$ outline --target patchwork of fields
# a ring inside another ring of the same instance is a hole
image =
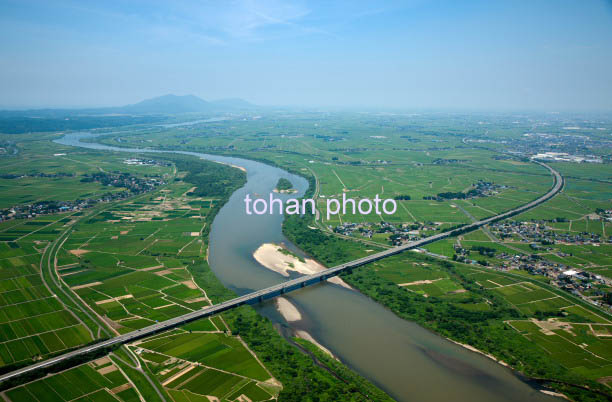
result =
[[[136,201],[122,203],[92,218],[78,223],[67,237],[57,255],[56,272],[64,283],[119,332],[140,328],[156,321],[174,317],[210,304],[205,292],[197,286],[186,267],[187,261],[206,256],[206,243],[201,234],[206,224],[206,215],[214,201],[208,200],[186,200],[184,194],[189,187],[183,186],[149,195]]]
[[[52,240],[61,232],[72,218],[62,215],[54,215],[26,221],[9,221],[0,224],[0,235],[11,239],[0,243],[0,322],[0,362],[2,366],[27,363],[33,359],[39,359],[92,341],[96,337],[72,309],[66,308],[62,300],[56,297],[45,284],[41,275],[41,263],[45,249]]]
[[[135,402],[140,401],[142,397],[139,391],[121,369],[109,358],[109,357],[105,357],[30,383],[2,392],[3,399],[15,402],[30,401],[51,402],[76,401],[81,402],[96,401],[114,401]]]
[[[141,176],[145,171],[143,166],[131,165],[124,164],[125,156],[120,154],[111,155],[107,153],[78,150],[72,147],[62,146],[48,141],[54,136],[41,134],[33,140],[26,139],[19,143],[19,152],[18,157],[8,157],[0,158],[0,191],[2,195],[0,199],[0,209],[8,208],[20,204],[27,204],[44,201],[72,201],[76,199],[93,198],[104,193],[121,191],[121,188],[105,186],[99,183],[81,181],[84,175],[101,172],[111,172],[119,168],[123,172]],[[150,175],[161,175],[170,173],[170,168],[166,166],[146,166],[146,173]]]
[[[224,400],[242,400],[244,395],[252,401],[270,400],[277,396],[281,386],[238,338],[229,336],[222,332],[204,332],[200,321],[178,330],[135,343],[132,347],[149,366],[175,401],[191,400],[194,395],[201,397],[208,395]],[[225,323],[217,318],[217,324],[226,331]]]
[[[120,203],[91,218],[86,218],[75,224],[57,254],[56,272],[61,280],[117,334],[125,333],[205,307],[212,304],[205,290],[199,286],[190,271],[190,265],[206,260],[208,242],[205,230],[210,221],[206,218],[216,203],[216,199],[188,196],[192,186],[185,184],[176,184],[137,199]],[[274,399],[280,390],[280,385],[239,338],[228,335],[231,331],[220,317],[211,317],[186,325],[182,329],[134,343],[130,348],[155,374],[159,382],[174,400],[205,400],[207,394],[225,400],[239,400],[243,394],[253,401]]]

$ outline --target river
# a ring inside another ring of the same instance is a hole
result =
[[[360,293],[327,283],[294,292],[286,296],[301,312],[303,319],[289,324],[284,321],[271,301],[256,307],[259,312],[284,328],[307,331],[345,364],[374,383],[398,401],[435,401],[450,400],[460,402],[516,401],[521,402],[556,400],[539,392],[521,380],[510,370],[479,354],[470,351],[451,342],[412,322],[401,319],[389,310]],[[309,185],[305,179],[282,170],[259,162],[238,158],[176,151],[205,159],[243,167],[247,170],[247,183],[233,194],[214,220],[210,234],[209,262],[212,270],[225,285],[240,294],[246,293],[282,282],[284,278],[258,264],[251,255],[263,243],[284,243],[293,249],[297,249],[281,234],[282,215],[246,215],[243,199],[248,194],[267,195],[272,191],[280,177],[290,179],[299,194],[275,196],[285,199],[302,195]],[[92,133],[71,133],[56,141],[60,144],[102,150],[124,152],[163,152],[157,150],[114,147],[96,143],[80,142],[82,138],[94,138]]]

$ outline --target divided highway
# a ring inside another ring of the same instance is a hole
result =
[[[81,348],[41,362],[28,366],[0,376],[0,382],[37,370],[46,368],[78,356],[112,346],[127,343],[158,333],[166,331],[192,321],[213,315],[246,304],[256,304],[265,300],[320,282],[337,275],[344,271],[364,265],[405,251],[421,247],[430,243],[477,229],[490,223],[504,219],[523,212],[536,206],[548,200],[560,192],[564,184],[563,177],[555,170],[543,163],[535,162],[549,170],[554,178],[554,185],[548,192],[535,200],[509,211],[450,231],[438,234],[339,265],[311,275],[307,275],[263,289],[196,311],[168,320],[92,345]]]

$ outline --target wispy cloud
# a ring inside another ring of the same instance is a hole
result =
[[[128,34],[139,33],[150,38],[165,41],[189,41],[197,43],[213,45],[222,45],[238,41],[259,41],[276,38],[281,34],[290,36],[307,34],[324,33],[320,29],[304,24],[303,19],[312,12],[305,3],[296,1],[264,0],[197,1],[193,0],[158,1],[154,0],[145,1],[139,0],[128,3],[94,2],[75,0],[64,0],[53,3],[37,3],[44,8],[48,8],[51,13],[60,15],[75,15],[75,20],[58,21],[51,18],[42,20],[40,25],[55,26],[75,32],[86,30],[90,33],[98,27],[112,26]],[[88,20],[92,25],[85,27],[79,24],[79,20]],[[28,2],[30,6],[37,7],[36,2]],[[122,34],[115,31],[107,34]]]
[[[303,18],[309,15],[311,11],[306,5],[298,2],[291,2],[276,0],[237,0],[221,2],[217,1],[204,2],[189,0],[153,3],[146,13],[138,14],[124,13],[124,17],[139,19],[143,27],[150,29],[152,34],[158,34],[168,39],[172,33],[180,37],[186,34],[191,37],[198,38],[211,44],[224,44],[234,41],[260,41],[276,37],[280,31],[287,35],[310,33],[322,33],[318,29],[302,24]]]
[[[266,28],[274,28],[283,27],[293,29],[302,29],[299,21],[311,12],[303,5],[296,3],[292,3],[275,0],[254,1],[252,0],[241,0],[230,3],[230,6],[223,10],[218,21],[220,30],[233,37],[244,39],[264,39]]]

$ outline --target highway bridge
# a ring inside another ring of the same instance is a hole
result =
[[[342,272],[409,250],[421,247],[430,243],[477,229],[490,223],[504,219],[523,212],[536,206],[548,200],[560,192],[564,184],[563,177],[555,170],[543,163],[535,162],[549,170],[554,178],[554,186],[545,194],[533,201],[501,214],[446,232],[441,233],[367,256],[359,259],[336,266],[314,274],[303,276],[214,305],[125,334],[113,338],[99,343],[81,348],[61,355],[5,374],[0,376],[0,382],[55,365],[80,355],[97,351],[106,348],[127,343],[180,326],[189,322],[214,315],[245,304],[256,304],[268,299],[311,285],[321,282]]]

